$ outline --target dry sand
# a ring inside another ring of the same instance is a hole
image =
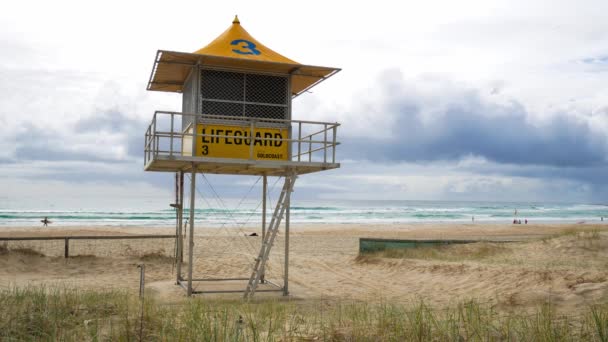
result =
[[[509,308],[535,305],[549,301],[562,311],[576,310],[608,298],[608,225],[502,225],[477,223],[473,224],[330,225],[292,226],[289,276],[291,297],[300,300],[316,299],[406,302],[423,300],[437,306],[473,299]],[[0,253],[0,286],[36,284],[63,285],[93,288],[115,287],[136,290],[139,285],[138,264],[144,262],[146,266],[147,289],[159,299],[168,302],[185,300],[184,292],[175,283],[175,270],[172,258],[174,240],[149,240],[71,241],[71,258],[63,259],[63,241],[8,243],[8,248],[28,247],[45,255],[14,251]],[[244,237],[257,229],[230,230],[213,228],[196,228],[194,277],[248,277],[261,237]],[[485,243],[449,247],[434,254],[415,254],[405,258],[358,257],[358,241],[359,237],[399,238],[517,240],[521,242],[503,244]],[[23,228],[2,228],[0,236],[69,235],[171,234],[173,229],[118,227],[75,227]],[[284,243],[282,233],[273,249],[268,272],[268,278],[281,284]],[[246,285],[242,282],[232,285],[240,289]]]

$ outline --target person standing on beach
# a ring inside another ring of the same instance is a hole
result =
[[[48,226],[48,223],[50,223],[50,220],[48,220],[48,217],[44,217],[44,219],[40,221],[42,222],[44,227]]]

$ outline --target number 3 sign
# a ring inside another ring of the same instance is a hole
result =
[[[236,39],[231,42],[231,45],[234,45],[238,47],[238,49],[232,49],[232,51],[238,54],[245,55],[260,55],[261,53],[260,51],[256,49],[256,45],[252,42],[247,40],[241,39]]]

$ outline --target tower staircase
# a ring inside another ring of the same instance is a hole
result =
[[[267,231],[263,238],[258,257],[255,259],[255,263],[244,294],[244,298],[247,299],[252,298],[260,281],[263,277],[266,264],[268,260],[270,251],[272,247],[280,226],[282,220],[289,205],[290,198],[289,194],[293,191],[294,184],[297,177],[293,175],[285,177],[285,182],[276,205],[272,218]]]

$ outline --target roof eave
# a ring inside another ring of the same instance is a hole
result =
[[[166,50],[158,50],[156,56],[149,79],[147,90],[154,91],[181,92],[181,87],[177,90],[171,90],[163,89],[154,84],[174,87],[183,85],[184,80],[177,82],[160,82],[155,79],[159,64],[165,64],[180,65],[190,68],[197,65],[205,65],[218,67],[222,67],[222,63],[205,63],[204,59],[212,59],[229,62],[228,64],[241,63],[247,64],[249,67],[238,68],[245,71],[260,71],[267,72],[275,67],[280,67],[285,71],[276,73],[294,75],[307,77],[319,78],[303,89],[292,94],[294,98],[307,91],[321,82],[342,70],[338,68],[309,65],[265,61],[251,60],[244,60],[240,58],[179,52]],[[322,75],[307,75],[299,72],[309,69],[327,71],[327,73]],[[164,56],[173,56],[179,60],[171,60],[163,59]]]

